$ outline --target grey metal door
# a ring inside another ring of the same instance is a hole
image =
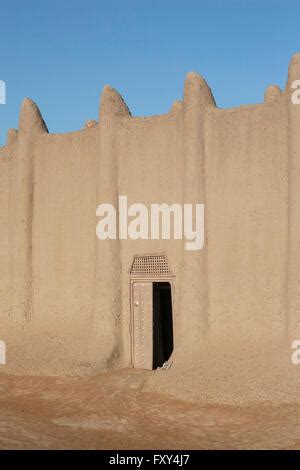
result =
[[[153,299],[152,301],[153,289],[152,282],[134,282],[133,285],[133,367],[138,368],[153,370]]]

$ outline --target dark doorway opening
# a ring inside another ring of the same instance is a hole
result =
[[[169,282],[155,282],[153,285],[153,369],[160,367],[170,358],[173,350],[173,328],[172,307],[171,286]]]

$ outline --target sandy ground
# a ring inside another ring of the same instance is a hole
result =
[[[179,400],[164,394],[149,392],[145,386],[148,373],[131,370],[124,370],[117,372],[100,375],[96,377],[72,378],[27,377],[0,375],[0,449],[167,449],[278,449],[282,448],[300,449],[300,404],[288,404],[273,406],[267,403],[240,406],[204,404]]]

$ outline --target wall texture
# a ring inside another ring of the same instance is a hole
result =
[[[49,134],[38,108],[31,100],[25,99],[21,108],[19,130],[9,130],[7,145],[0,149],[0,336],[7,344],[7,366],[1,366],[7,372],[60,374],[89,373],[131,365],[129,271],[135,254],[166,253],[174,276],[174,368],[184,367],[187,361],[196,363],[212,350],[202,346],[218,342],[229,349],[246,340],[259,344],[296,339],[300,331],[300,106],[291,104],[291,82],[300,78],[300,55],[295,55],[291,62],[286,89],[282,92],[274,85],[267,89],[264,103],[232,109],[218,109],[208,86],[198,74],[190,73],[186,78],[183,100],[175,102],[169,114],[144,118],[132,117],[121,96],[113,88],[105,87],[101,97],[99,123],[77,132],[61,135]],[[205,203],[205,246],[200,252],[186,251],[182,240],[97,240],[96,235],[96,207],[103,202],[117,203],[119,195],[128,195],[128,203]]]

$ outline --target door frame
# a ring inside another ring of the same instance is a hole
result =
[[[134,312],[133,287],[134,283],[152,283],[168,282],[170,283],[171,295],[172,314],[173,332],[173,352],[175,345],[175,337],[174,333],[175,329],[174,325],[175,323],[174,298],[175,284],[175,276],[168,274],[169,275],[151,276],[134,276],[130,275],[130,284],[129,288],[130,302],[130,334],[131,348],[130,346],[131,356],[130,367],[134,368]],[[152,307],[152,319],[153,317],[153,305]]]

